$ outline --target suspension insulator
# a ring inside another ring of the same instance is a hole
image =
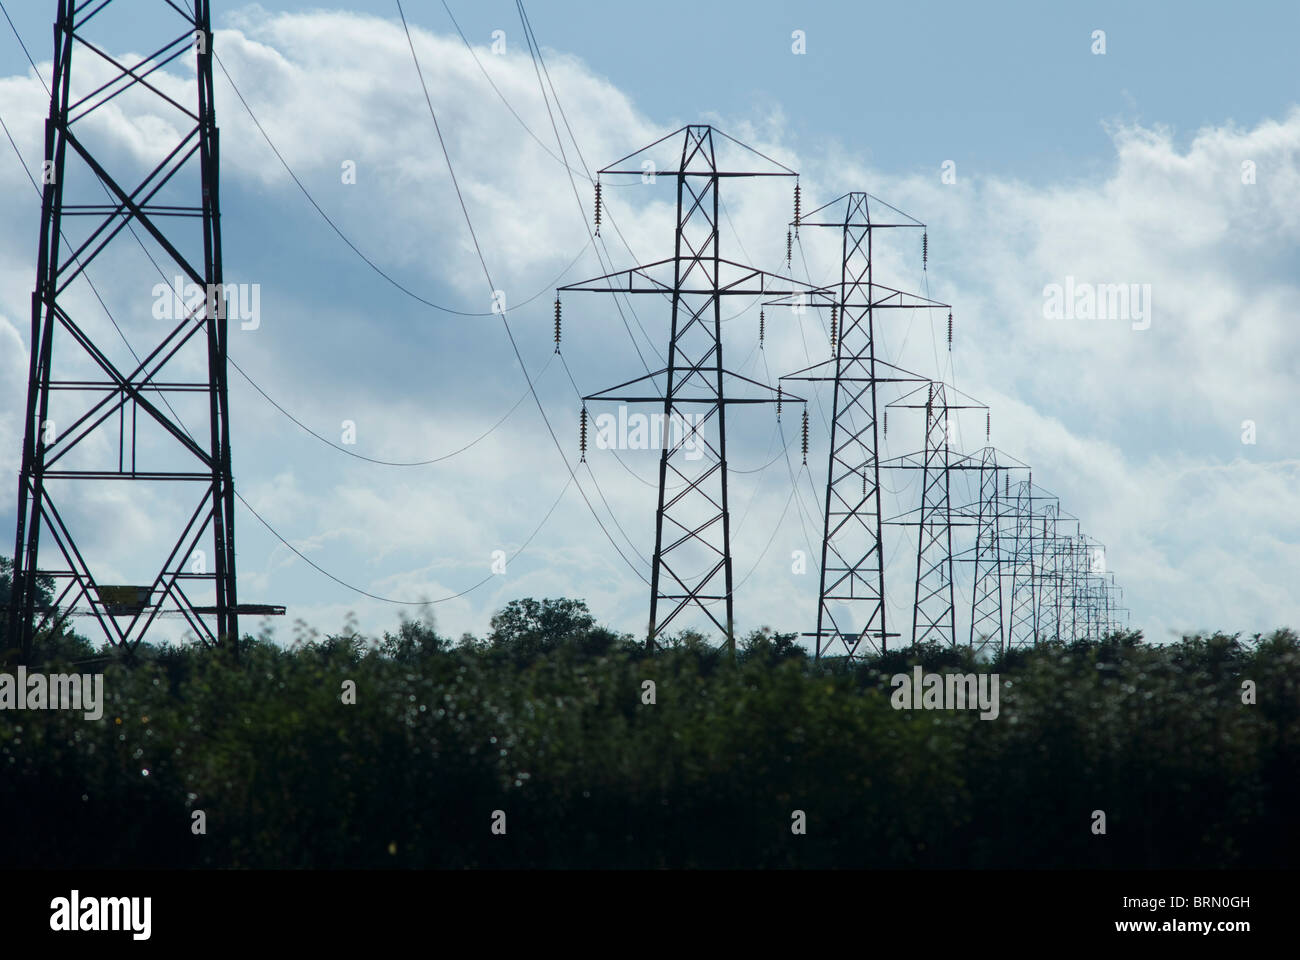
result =
[[[800,185],[797,177],[794,189],[794,228],[796,235],[800,224],[801,209]]]
[[[759,338],[759,345],[761,350],[763,348],[765,333],[765,317],[764,308],[760,307]]]
[[[555,330],[554,334],[555,350],[557,354],[560,352],[561,332],[561,301],[557,295],[555,302]]]
[[[923,231],[923,270],[929,269],[927,266],[928,262],[928,231]]]
[[[581,409],[580,416],[580,463],[585,463],[585,455],[587,447],[587,412],[584,403]]]
[[[598,178],[595,185],[595,236],[600,236],[602,197],[602,186],[601,182]]]
[[[991,437],[991,411],[986,411],[986,442],[988,442]]]
[[[780,384],[778,384],[778,393],[776,410],[778,423],[780,421],[782,408],[782,398],[783,390]]]
[[[867,475],[866,471],[863,471],[862,476],[862,493],[864,497],[867,495]]]
[[[832,304],[831,308],[830,329],[830,344],[832,352],[835,352],[837,341],[837,322],[838,316],[836,304]]]
[[[1005,495],[1009,500],[1010,488],[1010,476],[1008,472],[1005,476]]]
[[[802,443],[803,465],[807,466],[808,440],[808,413],[805,405],[802,416]]]
[[[883,413],[883,432],[885,436],[887,436],[888,430],[888,408],[886,408]]]
[[[951,351],[953,336],[953,319],[951,309],[948,314],[947,325],[947,338],[949,351]]]
[[[787,233],[787,267],[789,268],[792,264],[792,233],[788,228]]]

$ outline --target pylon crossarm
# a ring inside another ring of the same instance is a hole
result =
[[[834,372],[837,362],[836,358],[831,358],[779,377],[783,380],[790,379],[812,381],[828,381],[878,383],[894,382],[899,383],[930,383],[932,378],[913,373],[895,365],[879,359],[871,360],[876,368],[883,368],[888,374],[900,374],[895,376],[836,377]],[[828,375],[812,375],[813,371],[819,372],[829,369]],[[859,360],[863,358],[850,357],[849,360]]]
[[[866,286],[870,297],[869,305],[872,310],[879,309],[906,309],[933,308],[952,309],[952,305],[927,298],[917,294],[909,293],[874,283]],[[880,299],[876,298],[876,291],[883,291],[884,295]]]
[[[812,308],[817,309],[832,307],[838,303],[838,293],[831,287],[810,287],[808,289],[796,291],[778,296],[762,301],[762,306],[785,307],[783,306]],[[794,298],[804,296],[817,298],[815,300],[805,301]]]
[[[702,124],[693,124],[680,127],[598,171],[598,175],[626,175],[645,176],[647,170],[640,166],[628,169],[618,169],[621,165],[684,133],[681,169],[665,169],[655,166],[654,175],[663,177],[684,176],[744,177],[757,176],[798,176],[796,171],[716,128]],[[712,162],[710,136],[714,133],[779,169],[763,171],[717,171]],[[692,168],[687,165],[707,149],[711,152],[708,157],[709,169]]]
[[[926,469],[927,465],[925,458],[927,454],[918,451],[879,461],[880,467],[884,469],[902,470],[915,469]],[[977,470],[982,468],[980,462],[970,455],[955,451],[950,448],[948,452],[949,461],[946,468],[950,470]],[[935,465],[931,463],[928,468],[935,469]]]
[[[558,287],[557,292],[584,292],[697,296],[714,296],[793,297],[799,295],[819,297],[824,303],[815,304],[829,306],[834,294],[827,288],[797,280],[724,258],[686,253],[681,255],[647,263]],[[703,263],[718,266],[720,275],[715,278],[704,277],[709,286],[693,287],[681,285]],[[651,272],[671,267],[675,270],[679,264],[686,264],[686,273],[660,279]],[[731,276],[721,276],[723,267]]]
[[[769,395],[759,397],[743,397],[719,396],[715,393],[695,397],[674,393],[673,404],[695,404],[716,405],[771,403],[777,402],[777,391],[764,383],[731,371],[722,370],[723,377],[742,381]],[[613,393],[623,388],[667,374],[664,369],[582,397],[584,401],[606,401],[626,403],[642,402],[664,404],[664,395],[626,395]],[[801,403],[808,402],[803,397],[783,390],[779,395],[782,402]],[[716,373],[716,369],[699,367],[689,369],[683,381],[693,373],[707,372]]]
[[[864,191],[849,191],[801,216],[797,222],[791,221],[792,226],[819,226],[843,228],[867,228],[871,229],[897,227],[925,228],[926,224],[873,195]],[[868,200],[880,205],[906,219],[906,223],[883,223],[874,221],[869,217],[870,207]],[[812,221],[808,219],[829,210],[842,202],[845,206],[842,215],[832,220],[828,219],[824,222]]]

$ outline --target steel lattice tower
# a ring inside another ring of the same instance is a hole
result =
[[[1040,587],[1038,598],[1039,611],[1038,620],[1040,640],[1054,640],[1060,637],[1060,604],[1061,584],[1059,567],[1061,555],[1055,529],[1059,516],[1059,502],[1049,501],[1044,507],[1042,514],[1042,541]]]
[[[1038,634],[1037,575],[1035,560],[1033,518],[1034,520],[1032,474],[1029,479],[1018,484],[1015,496],[1015,521],[1012,566],[1011,601],[1008,628],[1008,647],[1031,646],[1036,643]]]
[[[1064,641],[1074,638],[1074,624],[1072,602],[1072,592],[1074,580],[1075,552],[1073,535],[1061,533],[1060,528],[1064,525],[1073,522],[1077,524],[1077,518],[1062,511],[1058,503],[1054,504],[1050,515],[1051,525],[1047,537],[1047,546],[1051,557],[1052,609],[1052,638]]]
[[[1077,635],[1077,572],[1078,552],[1074,534],[1062,538],[1060,554],[1060,586],[1061,594],[1059,603],[1060,615],[1058,627],[1058,634],[1061,640],[1074,640]]]
[[[953,574],[952,526],[969,524],[955,522],[953,518],[958,512],[951,505],[951,475],[954,470],[980,469],[980,462],[951,450],[952,412],[966,409],[989,409],[982,403],[965,404],[950,402],[948,392],[961,393],[941,381],[928,381],[925,403],[907,402],[916,391],[886,405],[890,408],[921,409],[925,416],[924,444],[921,453],[894,458],[882,465],[892,469],[919,469],[922,475],[920,504],[917,510],[918,544],[913,610],[912,645],[935,640],[950,646],[956,644],[956,613]],[[895,519],[886,522],[909,525],[906,521]]]
[[[1122,630],[1127,619],[1128,610],[1121,605],[1124,590],[1115,582],[1115,577],[1112,572],[1108,577],[1106,588],[1106,602],[1108,623],[1107,632],[1112,633]],[[1118,614],[1125,614],[1125,621],[1121,622]]]
[[[1000,528],[1002,509],[999,494],[999,474],[1008,468],[999,466],[995,447],[987,446],[981,451],[979,474],[980,492],[976,515],[977,519],[969,642],[972,652],[992,645],[1000,652],[1004,644],[1002,578],[1002,558]]]
[[[657,176],[675,178],[677,212],[674,257],[558,288],[562,290],[666,296],[672,301],[667,367],[582,398],[586,401],[608,400],[662,404],[664,430],[683,423],[679,439],[662,445],[655,524],[648,645],[687,608],[696,608],[723,633],[734,650],[733,581],[727,482],[726,405],[736,403],[802,402],[802,398],[779,392],[723,367],[721,302],[727,296],[823,296],[818,288],[722,258],[719,243],[719,182],[725,177],[796,176],[795,172],[708,125],[689,125],[599,171],[599,175],[644,175],[642,166],[622,166],[680,133],[682,142],[676,169],[655,171]],[[718,169],[714,137],[724,139],[773,165],[766,171]],[[656,394],[618,394],[627,387],[654,382],[663,377],[663,389]],[[697,467],[683,453],[692,440],[702,442],[707,452]],[[759,397],[728,396],[728,383],[762,393]],[[713,608],[719,601],[725,605],[721,617]],[[699,419],[687,422],[686,413],[695,413]]]
[[[913,611],[913,644],[917,645],[933,637],[952,645],[955,641],[955,612],[950,507],[949,426],[945,384],[930,383],[925,408],[926,424],[918,540],[917,567]]]
[[[1089,560],[1087,541],[1077,526],[1070,545],[1070,551],[1072,559],[1069,593],[1070,600],[1071,634],[1072,639],[1087,638],[1089,631],[1086,586]]]
[[[1094,639],[1100,639],[1106,634],[1106,604],[1108,598],[1104,566],[1104,544],[1086,535],[1079,534],[1079,539],[1083,565],[1081,579],[1082,604],[1084,612],[1085,636]]]
[[[850,192],[820,207],[793,223],[792,227],[830,227],[841,234],[841,274],[835,298],[832,343],[833,358],[781,378],[795,380],[829,380],[834,384],[827,469],[817,623],[815,633],[816,657],[838,647],[853,658],[864,641],[876,652],[886,651],[891,633],[887,630],[884,573],[879,445],[879,383],[926,382],[877,358],[875,350],[875,310],[949,306],[872,282],[873,230],[925,226],[865,192]],[[872,201],[906,218],[906,222],[872,221]],[[837,609],[853,610],[854,627],[837,618]]]
[[[35,614],[54,612],[37,606],[38,584],[49,577],[59,589],[54,607],[69,613],[84,599],[111,644],[133,650],[163,608],[180,613],[200,640],[215,644],[238,640],[234,526],[226,368],[227,347],[219,208],[219,144],[214,107],[209,1],[134,3],[124,12],[114,0],[60,0],[54,31],[53,85],[45,139],[45,168],[36,287],[32,296],[30,369],[19,490],[10,628],[25,658],[31,656]],[[148,343],[148,352],[125,362],[111,360],[113,343],[97,344],[67,288],[106,252],[120,248],[127,227],[153,241],[160,264],[207,293],[205,301]],[[129,587],[103,584],[59,504],[82,504],[95,483],[121,481],[174,481],[190,485],[198,494],[174,543],[148,582]],[[155,167],[138,180],[119,150],[95,153],[93,126],[102,107],[122,95],[150,100],[158,120],[179,132]],[[117,11],[127,14],[140,46],[156,51],[129,65],[111,57],[100,39]],[[162,89],[154,72],[189,54],[195,56],[195,101],[183,105]],[[138,464],[137,427],[147,432],[155,424],[171,458],[164,463]],[[204,422],[193,436],[171,406],[186,394],[204,396]],[[74,54],[110,75],[101,85],[76,81]],[[189,563],[206,531],[211,531],[213,563]],[[63,562],[59,568],[41,565],[51,559],[41,551],[43,535],[53,539]],[[211,606],[190,597],[197,582],[206,582],[213,591]],[[60,403],[58,431],[50,419],[52,398]]]

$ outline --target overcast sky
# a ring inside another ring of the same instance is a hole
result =
[[[929,225],[929,270],[922,270],[919,231],[891,231],[877,246],[876,280],[954,304],[955,340],[949,354],[943,312],[888,315],[879,336],[884,358],[951,382],[992,409],[992,444],[1022,461],[1105,548],[1137,625],[1156,641],[1199,630],[1258,631],[1300,623],[1295,383],[1300,366],[1294,324],[1300,245],[1300,111],[1286,44],[1300,26],[1294,7],[1264,4],[1200,17],[1194,5],[982,12],[969,7],[749,4],[742,19],[678,2],[611,15],[598,4],[532,4],[528,10],[565,117],[548,115],[514,3],[449,4],[474,52],[470,54],[441,3],[405,3],[421,68],[486,262],[547,418],[534,405],[468,232],[393,3],[217,5],[215,50],[284,160],[373,269],[335,233],[302,193],[217,69],[226,282],[260,285],[260,327],[231,332],[230,358],[269,396],[313,431],[358,456],[434,465],[390,467],[343,454],[300,428],[231,370],[235,484],[250,505],[301,552],[342,581],[391,600],[440,600],[431,610],[444,633],[484,632],[491,613],[513,597],[581,596],[599,619],[631,632],[645,629],[658,459],[656,450],[594,450],[577,466],[578,397],[658,367],[668,338],[665,300],[566,294],[563,358],[553,356],[553,287],[672,255],[673,183],[610,185],[599,247],[589,240],[593,171],[687,123],[709,122],[799,172],[805,211],[851,190],[866,190]],[[810,388],[810,463],[801,466],[796,416],[744,405],[728,418],[737,627],[813,628],[830,391]],[[12,537],[40,203],[8,143],[0,143],[0,477],[0,529]],[[240,601],[286,604],[285,639],[295,618],[332,632],[352,610],[369,633],[427,609],[372,599],[335,584],[283,546],[241,504],[236,513]],[[151,575],[189,505],[178,491],[105,486],[65,503],[70,523],[110,584]],[[758,305],[744,301],[724,313],[727,366],[762,383],[830,356],[824,316],[768,316],[765,349],[758,350]],[[783,273],[792,184],[779,179],[725,182],[722,255]],[[127,94],[99,113],[86,133],[125,179],[142,175],[172,143],[178,128],[150,98]],[[137,349],[157,338],[153,267],[128,237],[89,270],[101,295]],[[39,176],[48,97],[6,24],[0,24],[0,112],[29,171]],[[1045,316],[1045,287],[1070,281],[1150,289],[1150,323]],[[908,621],[915,531],[888,535],[890,610],[896,624]],[[838,276],[838,237],[805,229],[791,272],[821,284]],[[52,3],[9,12],[48,83]],[[82,281],[68,290],[86,327],[126,356],[103,310]],[[920,423],[897,413],[882,456],[919,447]],[[155,49],[124,20],[101,35],[123,57]],[[183,102],[193,101],[192,68],[176,63],[158,84]],[[959,421],[957,445],[972,452],[984,444],[984,416]],[[897,512],[917,496],[914,476],[886,479]],[[79,84],[106,74],[86,55],[78,54]],[[493,551],[511,555],[528,545],[494,576]],[[795,551],[809,554],[808,573],[792,572]],[[793,31],[803,30],[807,53],[793,53]]]

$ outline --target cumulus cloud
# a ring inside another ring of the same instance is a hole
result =
[[[710,121],[800,172],[806,210],[850,190],[867,190],[928,223],[930,270],[920,270],[920,236],[900,230],[876,247],[876,280],[953,303],[957,338],[947,353],[943,311],[885,317],[878,338],[885,358],[928,375],[943,375],[993,408],[993,444],[1022,459],[1106,547],[1136,624],[1157,640],[1189,628],[1265,629],[1297,621],[1294,517],[1300,517],[1288,400],[1297,359],[1290,321],[1300,217],[1290,200],[1300,182],[1300,110],[1245,130],[1226,123],[1200,130],[1185,147],[1160,127],[1114,126],[1111,169],[1082,181],[1033,185],[985,172],[943,185],[936,171],[886,176],[858,158],[788,140],[780,114],[679,119],[661,104],[640,104],[589,69],[575,52],[547,51],[549,71],[582,154],[565,138],[566,172],[531,61],[523,51],[473,57],[457,37],[414,30],[416,50],[494,286],[506,291],[512,327],[548,418],[591,507],[571,487],[542,524],[569,477],[518,368],[463,218],[399,23],[342,13],[271,14],[251,7],[228,19],[214,47],[283,158],[355,246],[409,291],[478,317],[442,313],[417,302],[364,263],[311,208],[218,70],[227,274],[263,286],[263,327],[232,335],[231,356],[270,396],[331,442],[380,461],[449,458],[423,467],[390,467],[348,457],[305,434],[232,372],[236,482],[251,505],[312,561],[372,594],[405,599],[450,597],[490,574],[493,552],[530,544],[503,575],[435,610],[444,631],[483,630],[492,611],[513,596],[585,596],[598,615],[631,632],[644,629],[658,459],[654,451],[588,451],[588,465],[576,466],[577,389],[586,394],[661,366],[669,312],[660,297],[566,296],[563,356],[551,351],[551,286],[671,255],[672,183],[608,185],[604,243],[590,248],[591,185],[584,175],[686,122]],[[800,467],[795,417],[778,429],[770,409],[732,411],[728,435],[734,474],[732,508],[739,626],[808,630],[815,615],[829,392],[807,385],[813,433],[808,471]],[[0,165],[0,208],[13,227],[0,242],[0,467],[16,476],[36,220],[27,177],[12,160]],[[240,597],[289,604],[290,613],[331,630],[352,609],[371,632],[394,625],[395,607],[347,592],[305,565],[240,508]],[[762,382],[828,357],[825,317],[769,313],[765,349],[756,350],[758,304],[735,303],[725,310],[728,365]],[[783,272],[790,183],[735,181],[724,185],[723,255]],[[1044,288],[1070,277],[1081,283],[1150,285],[1151,324],[1045,318]],[[164,542],[180,501],[162,498],[77,514],[115,565]],[[121,97],[94,132],[128,167],[153,161],[169,127],[142,100]],[[29,166],[39,159],[45,92],[33,77],[0,79],[0,104]],[[139,307],[139,290],[157,281],[137,249],[91,271],[109,303]],[[890,611],[895,624],[910,624],[912,529],[890,530]],[[838,238],[805,228],[791,272],[825,282],[838,274]],[[898,418],[884,456],[919,446],[920,425]],[[958,437],[966,450],[983,445],[983,415],[962,416]],[[97,336],[116,336],[87,290],[76,291]],[[909,509],[915,478],[889,477],[895,513]],[[159,81],[182,98],[192,82],[178,72]],[[794,550],[810,554],[807,575],[791,573]],[[1256,423],[1258,443],[1242,444],[1242,420]],[[147,315],[125,329],[147,343]],[[339,176],[347,161],[357,165],[355,185]],[[355,424],[356,444],[343,441],[343,421]]]

